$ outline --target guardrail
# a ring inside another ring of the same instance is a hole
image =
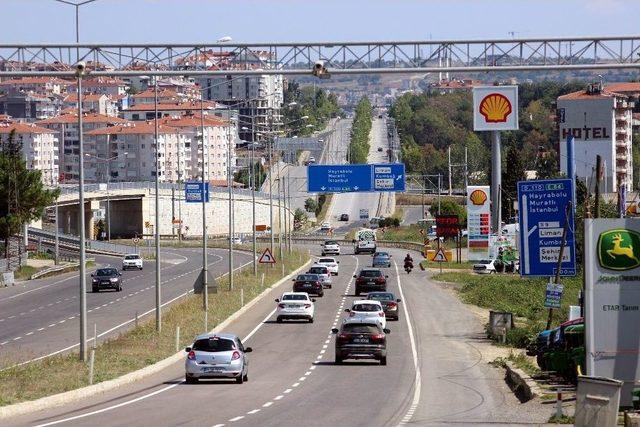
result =
[[[400,241],[393,241],[377,240],[376,245],[380,247],[395,248],[400,248],[422,252],[424,249],[424,245],[416,242]],[[293,237],[291,242],[301,244],[321,244],[328,240],[335,241],[342,245],[349,245],[353,244],[353,240],[343,239],[339,239],[327,237],[323,238],[313,237]],[[257,241],[262,243],[271,241],[267,238],[261,237],[256,239]]]
[[[49,267],[37,272],[30,276],[30,280],[34,280],[52,273],[61,272],[65,270],[79,267],[80,263],[78,262],[66,263],[68,264],[57,265]],[[92,262],[96,260],[93,258],[87,258],[85,262]]]
[[[133,252],[133,247],[125,245],[114,243],[91,240],[85,240],[85,249],[87,252],[111,255],[122,255]],[[30,227],[28,231],[29,238],[40,238],[44,242],[51,244],[55,242],[55,232],[47,231]],[[76,236],[59,233],[58,238],[59,245],[75,249],[79,248],[79,238]]]

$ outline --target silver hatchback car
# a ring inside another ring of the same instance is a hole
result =
[[[253,352],[251,347],[245,348],[238,337],[232,334],[204,334],[197,336],[192,346],[185,349],[187,356],[185,363],[185,381],[190,384],[197,383],[199,379],[224,378],[234,378],[239,385],[248,380],[248,367],[249,363],[246,353]]]

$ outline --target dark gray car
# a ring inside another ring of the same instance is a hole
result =
[[[117,291],[122,291],[122,282],[121,273],[115,268],[102,268],[97,270],[91,275],[92,279],[92,292],[99,292],[100,289],[113,289]]]

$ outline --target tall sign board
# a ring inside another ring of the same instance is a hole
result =
[[[522,181],[518,183],[518,193],[520,240],[520,271],[522,276],[555,276],[562,239],[564,224],[569,221],[560,272],[560,276],[575,276],[576,268],[573,208],[568,213],[566,209],[572,198],[572,179],[555,179],[553,180],[542,180]]]
[[[585,219],[585,315],[586,367],[587,375],[613,378],[624,382],[621,395],[620,406],[631,406],[634,385],[640,385],[640,334],[637,329],[640,324],[640,219],[629,218],[625,219]]]
[[[203,197],[205,198],[205,202],[209,202],[209,183],[207,182],[203,184],[202,182],[195,181],[193,182],[184,182],[185,194],[185,201],[188,203],[202,203]]]
[[[388,164],[309,165],[307,169],[308,192],[312,193],[345,192],[405,192],[405,165],[400,163]]]
[[[473,107],[474,131],[493,131],[514,130],[518,130],[518,86],[477,86],[473,88]]]
[[[467,217],[468,239],[468,261],[476,261],[488,258],[489,252],[490,221],[491,217],[489,196],[490,192],[490,186],[469,186],[467,189]]]

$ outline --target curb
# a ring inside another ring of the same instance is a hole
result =
[[[535,397],[539,394],[537,385],[533,379],[530,376],[520,369],[516,367],[510,362],[506,360],[505,365],[505,381],[516,397],[523,403],[527,402]]]
[[[184,358],[184,351],[180,351],[171,356],[141,369],[129,373],[117,378],[81,388],[45,397],[32,401],[22,402],[0,408],[0,420],[52,408],[83,399],[135,382],[160,371]],[[310,264],[313,260],[308,260],[307,262],[266,289],[214,328],[211,332],[217,332],[225,328],[232,322],[244,314],[274,289],[287,282]]]

